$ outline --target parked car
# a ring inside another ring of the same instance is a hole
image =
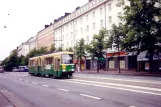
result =
[[[28,67],[26,66],[19,66],[19,71],[22,72],[28,72]]]
[[[16,67],[13,67],[12,71],[14,72],[18,72],[20,70]]]
[[[4,73],[4,71],[3,66],[0,66],[0,73]]]

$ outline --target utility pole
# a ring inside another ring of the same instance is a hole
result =
[[[119,43],[118,45],[118,67],[119,75],[121,73],[120,70],[120,56],[119,47]]]

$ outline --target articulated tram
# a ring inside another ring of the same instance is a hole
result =
[[[44,76],[48,75],[50,77],[59,77],[68,76],[72,76],[72,73],[73,75],[75,69],[74,68],[73,57],[73,53],[71,52],[55,52],[57,53],[53,53],[45,55],[34,57],[29,59],[29,74],[39,76]]]

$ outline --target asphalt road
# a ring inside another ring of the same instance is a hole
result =
[[[14,72],[8,73],[0,74],[0,89],[5,92],[6,97],[17,107],[161,107],[161,78],[153,77],[147,77],[127,76],[100,75],[94,74],[74,74],[73,79],[55,79],[31,76],[26,73]]]

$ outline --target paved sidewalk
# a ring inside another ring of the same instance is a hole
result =
[[[4,95],[0,92],[0,107],[14,107]]]
[[[119,71],[107,71],[100,70],[98,74],[96,70],[86,70],[84,71],[77,72],[76,70],[76,73],[80,73],[91,74],[97,74],[112,75],[125,75],[129,76],[127,75],[134,76],[150,76],[157,77],[161,77],[161,72],[152,72],[154,73],[145,72],[141,71],[143,72],[139,71],[120,71],[122,73],[119,73]]]

